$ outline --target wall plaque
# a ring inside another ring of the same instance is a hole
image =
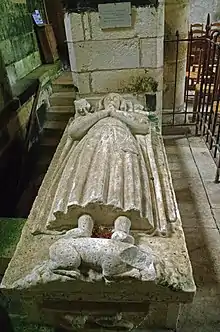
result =
[[[113,3],[99,4],[98,7],[100,19],[100,23],[101,29],[118,28],[122,28],[131,27],[132,23],[131,22],[131,2],[123,2],[121,3]]]
[[[12,0],[13,3],[22,4],[26,4],[26,0]]]

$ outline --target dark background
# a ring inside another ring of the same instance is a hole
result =
[[[91,11],[98,11],[98,4],[126,2],[126,0],[120,1],[122,0],[62,0],[63,3],[66,10],[70,12],[74,12]],[[137,7],[140,6],[148,6],[157,8],[159,4],[157,0],[132,0],[130,1],[132,5]]]

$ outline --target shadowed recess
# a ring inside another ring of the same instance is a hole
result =
[[[63,3],[65,8],[68,12],[77,12],[94,11],[98,11],[98,4],[104,4],[107,2],[104,0],[77,0],[79,1],[71,0],[62,0]],[[159,1],[157,0],[132,0],[134,1],[130,1],[132,6],[141,7],[139,6],[153,7],[157,8],[159,5]],[[122,1],[118,0],[108,0],[108,3],[119,3]]]

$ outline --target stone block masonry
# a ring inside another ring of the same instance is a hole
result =
[[[190,23],[201,23],[205,24],[207,19],[208,12],[211,16],[211,22],[215,22],[219,21],[219,17],[220,11],[219,4],[220,4],[218,0],[192,0],[190,3],[190,15],[189,19]]]
[[[41,63],[39,51],[31,17],[31,12],[37,8],[41,8],[41,0],[31,1],[27,4],[19,4],[13,3],[9,0],[1,0],[0,7],[0,49],[10,83],[12,85],[38,67]]]
[[[163,81],[163,53],[164,19],[164,3],[161,1],[155,5],[145,2],[145,4],[134,4],[132,1],[132,24],[131,28],[100,29],[100,23],[99,14],[95,4],[94,8],[86,9],[81,2],[78,7],[78,13],[72,7],[65,17],[65,24],[72,72],[74,82],[78,87],[80,96],[86,95],[97,94],[115,91],[122,92],[131,92],[129,88],[134,79],[152,77],[158,84],[157,92],[162,91]],[[132,93],[137,93],[134,85]],[[142,93],[153,92],[143,90]]]
[[[91,39],[94,40],[99,40],[124,39],[137,37],[141,38],[145,38],[147,37],[151,38],[160,36],[163,37],[164,33],[164,7],[162,3],[161,3],[158,8],[144,7],[132,7],[132,28],[116,29],[110,29],[104,30],[100,29],[99,20],[99,13],[95,12],[73,13],[70,14],[72,39],[69,39],[75,42],[78,41],[82,41]]]

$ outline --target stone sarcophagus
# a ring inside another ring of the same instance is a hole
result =
[[[149,118],[144,106],[132,102],[115,93],[101,97],[97,105],[93,106],[85,99],[75,101],[76,117],[70,120],[39,191],[24,229],[19,243],[1,284],[2,291],[8,296],[14,299],[22,299],[25,313],[30,321],[40,321],[69,329],[100,326],[117,330],[123,328],[130,329],[143,322],[144,326],[156,326],[175,329],[181,304],[192,301],[195,290],[191,266],[189,259],[162,138]]]

